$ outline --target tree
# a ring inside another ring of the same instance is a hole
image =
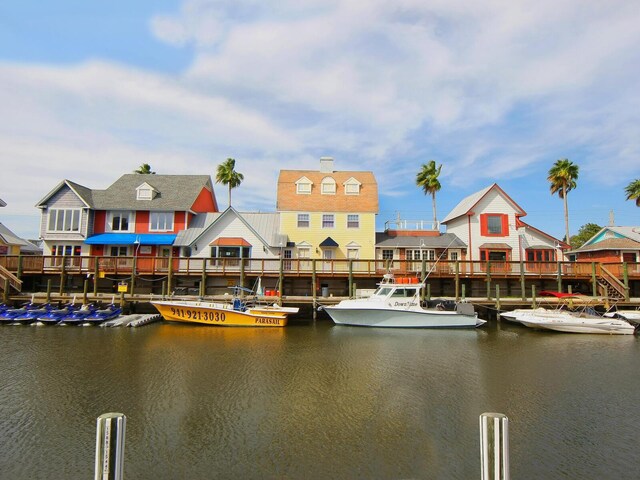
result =
[[[156,174],[156,172],[152,171],[151,172],[151,167],[148,163],[143,163],[138,169],[134,171],[134,173],[139,174]]]
[[[588,223],[581,226],[577,234],[571,237],[570,245],[574,249],[581,247],[585,242],[591,238],[600,231],[602,227],[596,224],[592,223]]]
[[[226,161],[218,165],[216,175],[216,183],[221,183],[228,186],[228,201],[230,207],[231,205],[231,190],[239,186],[242,182],[244,178],[243,174],[235,171],[235,159],[228,157]]]
[[[627,200],[635,200],[636,205],[640,208],[640,179],[636,179],[629,184],[625,189],[626,197]]]
[[[564,201],[565,231],[565,241],[568,243],[570,239],[569,228],[568,204],[567,199],[568,192],[574,189],[577,185],[576,181],[579,174],[579,166],[565,158],[557,160],[549,171],[547,179],[550,183],[550,190],[552,195],[557,193]]]
[[[417,186],[423,189],[425,195],[432,195],[433,217],[433,228],[434,230],[438,228],[436,205],[436,193],[441,189],[441,185],[438,179],[441,171],[442,165],[436,166],[436,162],[434,160],[430,160],[427,164],[423,164],[416,176],[416,182]]]

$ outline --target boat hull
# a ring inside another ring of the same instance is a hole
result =
[[[324,309],[335,323],[339,325],[397,328],[473,328],[484,324],[484,320],[479,320],[476,315],[466,315],[451,311],[434,311],[424,310],[420,311],[376,308],[342,308],[336,306],[332,307],[324,307]]]
[[[156,308],[165,320],[179,322],[223,326],[274,327],[284,327],[287,323],[287,314],[294,313],[292,309],[277,310],[272,307],[249,309],[245,311],[234,310],[231,305],[219,303],[193,302],[151,301],[152,305]]]
[[[594,322],[566,321],[556,321],[545,319],[539,320],[532,319],[528,320],[521,320],[521,323],[530,328],[550,330],[567,333],[607,334],[624,335],[630,335],[634,334],[634,327],[624,322],[592,321]]]

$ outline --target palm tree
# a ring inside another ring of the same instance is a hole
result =
[[[434,160],[430,160],[427,164],[423,164],[416,177],[416,185],[424,190],[425,195],[432,195],[433,215],[433,230],[437,229],[438,221],[437,223],[436,202],[435,194],[441,189],[441,185],[438,179],[438,177],[441,171],[442,165],[436,166],[436,162]]]
[[[550,183],[550,191],[552,195],[557,193],[564,201],[565,231],[565,240],[568,244],[570,240],[567,196],[569,191],[577,187],[576,179],[578,179],[579,171],[579,166],[565,158],[557,160],[549,171],[547,179]]]
[[[134,173],[139,174],[156,174],[156,172],[152,171],[151,172],[151,167],[148,163],[143,163],[138,169],[134,171]]]
[[[640,179],[636,179],[629,184],[625,189],[625,193],[627,194],[626,199],[629,200],[635,200],[636,205],[640,208]]]
[[[221,183],[224,185],[228,185],[228,198],[229,206],[231,206],[231,189],[239,186],[242,182],[244,178],[243,174],[239,173],[235,171],[235,159],[228,157],[226,161],[218,165],[216,175],[216,183]]]

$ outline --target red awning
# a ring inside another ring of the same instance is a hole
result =
[[[484,243],[477,248],[481,249],[485,249],[504,250],[512,250],[512,247],[507,244],[503,243]]]
[[[211,246],[222,246],[251,247],[252,245],[244,239],[240,237],[220,237],[209,244]]]

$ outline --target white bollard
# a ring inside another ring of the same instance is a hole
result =
[[[121,480],[123,477],[123,466],[126,422],[126,416],[121,413],[106,413],[98,417],[97,422],[96,450],[95,471],[95,480]]]
[[[483,413],[480,417],[481,459],[481,480],[510,480],[509,465],[509,449],[508,426],[508,419],[504,414],[496,413]]]

